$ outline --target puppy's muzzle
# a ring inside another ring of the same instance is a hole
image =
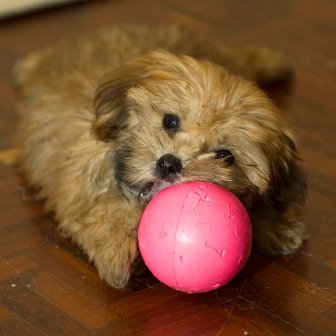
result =
[[[182,164],[180,159],[171,154],[165,154],[157,161],[156,166],[156,172],[160,179],[165,180],[172,181],[177,175],[181,173],[182,169]]]

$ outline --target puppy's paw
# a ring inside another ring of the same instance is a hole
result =
[[[255,237],[254,237],[257,248],[261,253],[272,256],[288,255],[295,252],[302,246],[304,241],[308,238],[308,234],[305,225],[301,222],[294,222],[289,224],[285,223],[274,225],[265,229],[265,226],[262,231],[260,229],[255,232]]]
[[[260,47],[249,47],[244,50],[242,62],[241,66],[246,72],[249,78],[254,81],[261,85],[265,85],[270,84],[277,82],[281,82],[288,81],[292,79],[294,74],[294,70],[292,62],[285,56],[279,52],[271,49]]]
[[[98,270],[100,277],[108,282],[108,284],[115,288],[123,288],[126,286],[131,275],[132,265],[137,256],[138,252],[137,247],[137,240],[133,237],[129,237],[124,240],[120,246],[113,244],[107,247],[94,257],[94,262]]]

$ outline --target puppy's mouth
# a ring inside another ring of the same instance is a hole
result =
[[[140,198],[147,202],[148,202],[154,198],[158,193],[173,184],[173,183],[164,180],[158,179],[157,180],[146,183],[144,187],[142,189],[140,193]]]

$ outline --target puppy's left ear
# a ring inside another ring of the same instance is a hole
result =
[[[269,188],[256,202],[250,214],[253,223],[254,237],[254,242],[258,250],[263,253],[269,255],[286,255],[294,252],[301,246],[303,242],[308,236],[306,225],[301,220],[303,206],[305,202],[307,189],[304,174],[297,163],[295,147],[292,141],[288,139],[291,154],[281,164],[274,168],[273,175],[271,179]]]
[[[287,221],[294,221],[301,216],[301,209],[304,204],[306,199],[307,189],[304,173],[297,163],[297,159],[295,158],[290,162],[288,163],[287,167],[281,167],[272,178],[271,185],[265,196],[265,201],[279,217],[283,217]]]

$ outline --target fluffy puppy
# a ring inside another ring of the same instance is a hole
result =
[[[144,206],[156,193],[170,184],[196,180],[209,180],[228,188],[244,202],[252,219],[255,246],[264,253],[278,256],[291,253],[298,249],[306,237],[305,228],[300,221],[300,211],[305,198],[305,182],[296,162],[295,140],[292,130],[279,111],[255,84],[229,72],[226,68],[259,83],[270,82],[287,78],[292,71],[285,58],[273,51],[261,48],[228,49],[214,43],[197,39],[187,31],[174,27],[162,27],[154,31],[145,27],[117,27],[101,31],[90,37],[68,42],[26,57],[17,67],[17,76],[22,88],[21,120],[19,130],[22,169],[31,183],[39,188],[39,195],[46,200],[46,208],[54,212],[61,230],[81,246],[96,266],[101,277],[111,285],[120,288],[126,285],[131,273],[131,266],[137,255],[137,228]],[[156,48],[167,50],[149,51]]]

